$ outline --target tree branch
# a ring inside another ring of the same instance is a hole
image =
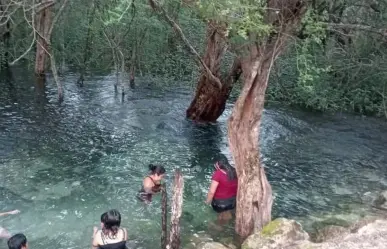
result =
[[[51,36],[53,29],[61,14],[66,6],[68,2],[68,0],[64,0],[64,1],[58,12],[55,16],[53,21],[51,25],[47,35],[47,39],[50,41],[51,40]],[[50,44],[49,42],[48,44]]]
[[[222,88],[222,84],[219,78],[215,76],[202,59],[198,52],[195,49],[190,43],[179,26],[166,12],[155,0],[149,0],[150,5],[154,11],[159,12],[170,26],[174,29],[189,51],[195,58],[206,72],[211,82],[215,82],[217,87],[220,89]]]
[[[387,29],[379,29],[368,25],[356,24],[335,23],[334,23],[326,23],[328,29],[330,29],[335,32],[334,28],[338,28],[347,29],[356,30],[374,33],[382,36],[385,37],[387,36]]]

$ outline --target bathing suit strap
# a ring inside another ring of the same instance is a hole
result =
[[[121,240],[125,241],[126,236],[127,238],[126,234],[126,230],[122,228],[121,229],[123,233],[123,239]]]
[[[153,178],[149,176],[146,178],[150,178],[152,182],[156,185],[157,185],[153,179]]]
[[[106,244],[105,240],[105,236],[102,230],[101,232],[101,238],[104,245]]]

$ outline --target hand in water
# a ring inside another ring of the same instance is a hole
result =
[[[94,226],[93,229],[93,233],[92,237],[93,239],[98,230],[98,227]]]
[[[12,214],[12,215],[20,213],[20,210],[12,210],[14,211],[9,211],[8,214]]]

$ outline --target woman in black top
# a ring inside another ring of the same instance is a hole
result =
[[[94,227],[94,231],[92,245],[92,249],[126,249],[127,233],[126,228],[120,228],[121,219],[121,215],[118,211],[113,209],[108,211],[101,215],[101,225],[102,229],[100,230],[96,227]]]
[[[161,181],[163,178],[165,174],[165,169],[163,166],[150,164],[149,167],[150,172],[149,176],[145,177],[143,181],[143,185],[137,196],[140,200],[146,203],[150,203],[152,200],[152,195],[161,191]]]

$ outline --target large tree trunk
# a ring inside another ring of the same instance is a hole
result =
[[[256,230],[259,230],[271,220],[272,200],[272,189],[266,177],[263,166],[260,161],[259,136],[262,114],[263,114],[265,94],[271,69],[275,60],[284,49],[285,43],[290,34],[294,33],[295,28],[299,23],[301,18],[305,12],[305,1],[301,0],[268,0],[265,21],[274,28],[274,31],[265,38],[257,40],[257,36],[252,32],[249,33],[250,44],[246,48],[242,61],[243,79],[244,83],[242,91],[235,105],[228,123],[229,146],[235,163],[239,183],[237,199],[236,220],[236,232],[244,239]]]
[[[237,201],[236,224],[236,232],[243,238],[247,237],[256,228],[260,229],[271,220],[272,198],[272,191],[260,161],[259,140],[259,133],[264,105],[264,100],[270,65],[270,61],[266,61],[262,63],[257,61],[256,63],[250,62],[243,65],[244,87],[242,92],[236,103],[228,124],[229,142],[231,152],[233,156],[237,171],[239,183]]]
[[[186,115],[189,119],[200,122],[215,122],[225,109],[226,102],[232,89],[234,77],[233,77],[222,80],[222,85],[220,89],[216,83],[211,79],[205,71],[203,71],[200,76],[195,95],[189,107],[186,112]],[[207,44],[203,60],[207,66],[212,72],[215,77],[220,78],[220,71],[221,61],[226,49],[225,36],[224,38],[225,29],[224,25],[219,24],[214,21],[208,23],[207,32]],[[238,68],[233,68],[233,70],[240,72],[239,62],[238,64]]]
[[[35,75],[40,77],[45,75],[46,64],[47,58],[47,54],[49,47],[46,41],[51,39],[48,37],[51,26],[53,21],[51,7],[48,7],[38,13],[37,15],[35,28],[40,35],[37,36],[36,56],[35,61]]]

